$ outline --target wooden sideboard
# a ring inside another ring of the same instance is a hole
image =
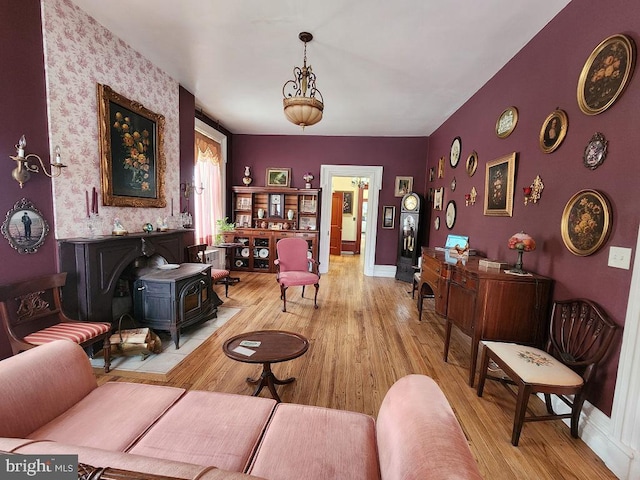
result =
[[[547,336],[548,316],[551,299],[552,279],[535,274],[521,276],[509,274],[503,270],[485,269],[479,266],[480,257],[471,256],[465,261],[450,257],[444,252],[422,247],[422,271],[419,292],[426,283],[433,292],[435,301],[435,311],[446,318],[446,329],[443,359],[447,361],[452,326],[454,325],[471,338],[471,349],[469,373],[469,385],[474,386],[479,341],[483,340],[510,341],[543,347]]]

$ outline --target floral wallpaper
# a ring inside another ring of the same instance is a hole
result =
[[[179,87],[178,83],[68,0],[44,0],[42,4],[46,79],[51,151],[59,144],[64,161],[68,166],[60,177],[55,178],[53,184],[53,200],[56,238],[86,237],[91,233],[86,216],[86,199],[95,187],[98,193],[99,219],[91,226],[96,234],[110,234],[116,217],[128,232],[141,232],[144,224],[148,221],[155,226],[158,218],[171,216],[172,198],[179,206]],[[102,206],[98,124],[97,83],[108,85],[116,92],[143,105],[150,110],[166,118],[164,141],[166,163],[165,192],[166,208],[142,208]]]

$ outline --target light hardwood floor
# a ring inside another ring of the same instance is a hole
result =
[[[320,278],[319,310],[313,310],[313,287],[307,288],[304,300],[300,296],[300,288],[289,288],[286,314],[282,312],[278,286],[273,274],[238,274],[242,281],[229,289],[229,298],[225,299],[222,285],[215,288],[227,306],[241,308],[240,312],[210,338],[170,376],[168,384],[184,388],[250,394],[253,388],[245,382],[246,377],[259,375],[260,367],[232,361],[221,352],[225,338],[247,331],[265,329],[277,329],[298,332],[310,339],[310,349],[297,360],[273,365],[274,373],[281,378],[295,376],[297,381],[277,388],[283,401],[357,411],[375,416],[385,393],[394,381],[408,373],[423,373],[435,379],[449,400],[466,435],[481,472],[486,479],[612,479],[616,478],[584,443],[571,437],[567,426],[558,421],[529,423],[524,426],[519,447],[513,447],[510,442],[515,400],[497,383],[488,381],[482,398],[466,383],[470,340],[454,328],[448,363],[442,361],[444,321],[434,313],[432,300],[426,301],[422,322],[418,322],[416,303],[411,297],[411,285],[388,278],[364,277],[360,256],[331,257],[330,272]],[[146,383],[158,383],[102,375],[99,381],[140,381]],[[544,411],[543,402],[533,398],[530,403],[537,412]],[[266,389],[260,395],[270,395]]]

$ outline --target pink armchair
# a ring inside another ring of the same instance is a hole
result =
[[[308,245],[305,239],[293,237],[280,239],[276,244],[277,256],[278,257],[275,261],[277,272],[276,280],[280,286],[283,303],[283,312],[286,312],[286,291],[289,286],[302,286],[302,297],[304,297],[304,290],[306,285],[315,285],[314,308],[318,309],[317,300],[319,285],[318,261],[308,257]]]

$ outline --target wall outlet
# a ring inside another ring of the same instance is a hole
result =
[[[616,268],[624,269],[628,270],[630,268],[630,264],[632,249],[630,248],[616,247],[612,246],[609,251],[608,266]]]

